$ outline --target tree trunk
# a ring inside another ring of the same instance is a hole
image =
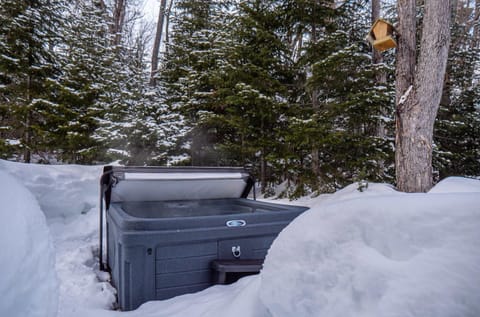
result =
[[[311,152],[312,160],[312,172],[318,182],[320,175],[320,167],[319,150],[318,146],[314,145]],[[319,94],[318,89],[315,87],[312,88],[311,96],[312,108],[314,112],[318,112],[320,108],[318,100]],[[311,40],[313,44],[317,44],[317,29],[314,21],[311,26]],[[316,1],[313,4],[313,13],[316,9]]]
[[[261,150],[260,159],[260,174],[261,192],[264,194],[266,192],[267,186],[266,163],[266,159],[265,155],[266,151],[264,147],[262,146]],[[264,119],[262,115],[260,128],[261,130],[261,140],[265,140],[265,128]]]
[[[399,25],[398,30],[400,35],[398,43],[396,76],[397,74],[396,91],[397,116],[396,121],[396,176],[398,189],[407,192],[426,192],[433,186],[432,171],[432,159],[433,127],[441,97],[450,42],[450,0],[439,1],[435,0],[426,0],[421,43],[417,68],[415,74],[415,0],[399,0],[398,4],[399,18]]]
[[[312,148],[311,154],[312,158],[312,172],[316,179],[317,183],[317,188],[321,188],[323,185],[321,177],[320,156],[319,158],[320,152],[318,146],[314,145]],[[311,94],[312,107],[315,112],[319,112],[320,108],[319,104],[318,99],[320,95],[319,89],[313,86]],[[311,40],[313,44],[316,44],[318,40],[317,33],[317,25],[314,21],[311,26]],[[324,3],[329,5],[331,9],[335,9],[335,0],[328,0]],[[313,14],[315,17],[315,10],[317,10],[317,1],[314,1],[312,5]]]
[[[376,20],[380,18],[380,11],[381,7],[380,4],[380,0],[372,0],[372,6],[371,17],[372,25]],[[372,49],[372,64],[378,64],[383,63],[383,57],[380,52],[373,48]],[[386,81],[386,76],[385,72],[381,72],[376,74],[376,81],[379,83],[385,83]]]
[[[169,28],[171,11],[175,0],[170,0],[170,3],[166,14],[166,18],[165,37],[165,52],[168,53],[168,49],[169,47],[168,45],[170,40],[169,37]]]
[[[126,4],[126,0],[115,0],[115,2],[113,14],[113,24],[111,33],[114,35],[114,43],[112,43],[116,46],[120,44],[122,36],[123,27],[125,19]]]
[[[316,178],[319,183],[320,177],[320,166],[319,149],[316,145],[312,147],[311,155],[312,157],[312,172],[313,174]],[[313,88],[312,92],[311,93],[312,107],[316,113],[317,112],[318,112],[320,108],[318,101],[318,97],[319,93],[317,88]]]
[[[480,0],[476,0],[475,2],[474,21],[473,26],[474,24],[473,31],[473,49],[477,49],[480,48]]]
[[[446,74],[445,75],[443,88],[442,95],[440,103],[440,107],[444,107],[446,108],[450,106],[451,102],[451,90],[452,86],[450,74],[451,74],[453,65],[449,60],[447,64]],[[459,19],[458,9],[459,7],[458,0],[451,0],[451,8],[452,12],[451,16],[453,21],[451,21],[452,25],[459,23],[458,19]],[[450,52],[455,52],[459,47],[462,43],[460,38],[457,40],[452,39],[450,45]]]
[[[376,20],[380,18],[380,0],[372,0],[371,11],[371,19],[372,25]],[[382,63],[383,59],[381,53],[376,50],[377,49],[372,48],[372,63],[375,64]]]
[[[416,51],[415,47],[416,45],[416,13],[415,0],[398,0],[398,11],[399,21],[397,29],[399,34],[397,48],[396,83],[396,104],[399,105],[400,99],[408,89],[413,84],[415,67]]]
[[[32,97],[31,88],[32,90],[32,76],[28,74],[27,83],[27,94],[26,99],[27,103],[26,108],[27,106],[25,117],[24,125],[25,129],[23,138],[24,148],[24,163],[31,163],[31,157],[32,127],[31,129],[32,121],[32,111],[30,107],[33,98]]]
[[[151,62],[151,66],[150,85],[155,87],[155,76],[158,70],[158,63],[159,53],[161,42],[163,31],[165,18],[166,0],[161,0],[159,13],[158,17],[156,33],[152,53]]]
[[[264,153],[264,149],[262,149],[262,153],[260,159],[260,177],[261,191],[264,195],[266,193],[267,185],[266,166],[266,161]]]
[[[24,126],[25,124],[24,141],[24,163],[30,163],[31,161],[31,146],[30,148],[31,142],[31,112],[28,108],[25,118]]]
[[[380,0],[372,0],[371,13],[371,19],[372,25],[376,20],[380,18],[380,8],[381,10]],[[380,138],[385,138],[387,133],[386,132],[385,123],[380,119],[376,128],[376,136]],[[374,48],[372,48],[372,64],[379,64],[383,63],[383,57],[380,52],[379,52]],[[382,71],[383,72],[377,72],[375,75],[376,82],[385,84],[387,80],[386,73]],[[384,110],[382,109],[383,115],[386,115]],[[383,161],[382,164],[383,166]]]

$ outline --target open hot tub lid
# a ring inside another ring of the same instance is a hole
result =
[[[238,167],[140,167],[106,166],[101,181],[102,186],[106,189],[105,198],[108,209],[109,202],[161,201],[235,198],[246,198],[254,183],[253,179],[245,168]]]

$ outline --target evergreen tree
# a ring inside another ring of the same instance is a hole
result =
[[[351,19],[360,10],[367,10],[358,2],[350,0],[337,9],[332,1],[277,1],[255,0],[233,3],[229,11],[215,6],[215,2],[199,2],[184,0],[179,3],[180,11],[176,12],[173,38],[163,71],[168,103],[186,118],[188,132],[185,136],[193,164],[225,164],[232,165],[253,164],[264,191],[272,184],[287,180],[291,187],[289,191],[298,189],[294,195],[305,194],[304,188],[317,189],[321,178],[322,190],[331,190],[357,179],[387,180],[391,175],[391,139],[376,137],[379,123],[388,126],[392,120],[392,90],[391,79],[388,84],[376,85],[376,74],[380,71],[390,75],[392,69],[383,64],[372,66],[369,48],[361,44],[369,26],[369,20]],[[321,168],[321,174],[312,173],[313,160],[312,147],[317,149],[317,163]],[[218,12],[223,13],[223,20],[218,18]]]
[[[122,20],[113,14],[120,3],[91,0],[78,0],[67,4],[60,1],[1,1],[0,26],[0,119],[2,123],[0,149],[2,157],[30,161],[30,152],[35,151],[35,160],[51,161],[57,159],[64,162],[77,163],[103,162],[120,159],[129,164],[166,163],[169,150],[175,140],[175,135],[181,135],[177,116],[170,114],[164,106],[164,90],[147,87],[145,56],[148,33],[135,26],[137,14],[129,1],[122,1]]]
[[[478,73],[480,57],[480,48],[475,37],[475,16],[478,24],[478,8],[472,8],[466,1],[458,1],[452,17],[453,24],[451,31],[452,40],[447,67],[447,73],[442,100],[440,106],[435,126],[435,136],[434,167],[439,173],[438,177],[442,178],[453,175],[463,175],[472,176],[480,174],[480,83]]]
[[[227,10],[230,4],[228,1],[203,1],[181,0],[176,2],[176,6],[172,16],[172,28],[171,43],[167,45],[167,50],[160,79],[161,84],[170,111],[176,113],[183,126],[179,127],[179,154],[187,154],[190,158],[190,163],[196,165],[217,165],[220,160],[215,156],[216,150],[210,139],[214,127],[210,128],[208,124],[204,122],[209,114],[214,114],[220,107],[216,101],[216,78],[215,73],[221,71],[224,60],[225,46],[228,41],[228,35],[225,31],[228,27],[227,23],[229,15]]]
[[[158,105],[158,94],[148,88],[145,59],[146,43],[148,39],[148,33],[140,29],[138,33],[125,33],[121,35],[111,32],[112,19],[107,8],[97,1],[80,1],[71,9],[70,24],[65,35],[65,45],[63,49],[63,60],[62,91],[59,97],[61,101],[64,121],[59,126],[56,143],[61,150],[60,158],[67,162],[89,163],[97,161],[121,160],[128,165],[142,165],[151,163],[160,151],[166,151],[159,145],[160,129],[156,121],[159,117]],[[122,27],[123,33],[134,28],[126,23]],[[124,13],[136,15],[129,12]]]
[[[333,8],[330,2],[317,3],[316,12],[323,12],[315,21],[324,23],[307,26],[313,21],[297,22],[303,23],[310,33],[314,31],[319,34],[309,36],[318,40],[304,43],[305,51],[298,63],[304,64],[305,91],[310,93],[304,95],[305,111],[291,119],[291,131],[288,138],[291,143],[302,145],[302,150],[295,151],[304,155],[303,160],[299,156],[295,161],[302,161],[305,169],[300,174],[307,189],[325,191],[332,191],[356,180],[363,178],[371,180],[391,180],[391,139],[377,137],[377,130],[380,120],[385,126],[392,123],[392,91],[391,78],[389,83],[378,85],[376,79],[378,72],[392,73],[385,65],[372,65],[369,50],[362,40],[367,32],[369,24],[368,19],[355,19],[355,13],[366,9],[361,3],[354,1],[347,1],[341,7]],[[315,173],[309,172],[309,165],[314,164],[317,159],[320,169]],[[300,185],[298,194],[305,194],[304,187]],[[307,155],[310,146],[318,150]],[[310,75],[309,65],[313,65]],[[367,17],[366,11],[364,15],[356,15]]]
[[[62,13],[65,9],[65,4],[60,0],[14,1],[8,0],[2,0],[0,4],[0,103],[3,113],[9,113],[5,119],[8,126],[8,131],[3,131],[3,135],[7,134],[10,138],[19,140],[15,143],[17,158],[29,163],[32,158],[32,154],[41,155],[48,151],[48,146],[52,137],[48,130],[48,118],[55,114],[58,104],[53,102],[59,69],[55,56],[55,49],[60,41],[56,31],[61,28]],[[23,150],[23,155],[19,155],[19,150]]]
[[[105,145],[96,135],[97,130],[104,119],[107,109],[106,104],[110,101],[102,102],[112,92],[116,82],[112,68],[115,64],[115,55],[111,43],[111,37],[109,33],[108,16],[103,8],[96,1],[79,1],[70,6],[63,37],[64,41],[61,51],[62,74],[60,78],[61,88],[58,94],[59,112],[61,116],[57,119],[54,143],[57,149],[59,159],[65,162],[74,163],[90,163],[105,157]]]
[[[129,69],[129,78],[123,90],[129,93],[123,101],[126,111],[123,117],[118,119],[111,127],[113,128],[113,133],[118,133],[125,136],[118,139],[116,144],[112,144],[113,148],[124,151],[126,156],[122,159],[125,164],[132,165],[165,165],[168,161],[168,149],[173,143],[172,138],[176,130],[177,123],[172,119],[172,115],[168,113],[163,101],[159,89],[148,84],[150,76],[145,63],[145,38],[137,37],[137,47],[125,55],[129,59],[124,61],[124,65],[128,65]]]
[[[221,148],[229,153],[231,158],[235,153],[237,164],[253,164],[261,184],[261,188],[264,193],[283,176],[277,172],[276,166],[282,147],[281,133],[286,127],[286,114],[288,110],[289,88],[293,84],[292,63],[286,44],[282,39],[285,24],[281,18],[282,8],[277,1],[252,0],[242,2],[239,7],[238,16],[233,22],[232,37],[235,42],[228,53],[227,62],[218,81],[223,83],[218,91],[221,97],[221,103],[225,108],[225,113],[221,116],[230,128],[232,133],[224,134]]]
[[[146,59],[147,46],[150,39],[148,28],[144,27],[137,27],[133,24],[140,15],[135,12],[135,8],[129,7],[127,1],[126,14],[126,22],[123,29],[129,31],[121,37],[121,41],[115,46],[114,79],[116,84],[110,99],[105,100],[104,108],[106,109],[105,124],[98,130],[98,135],[103,137],[108,148],[112,158],[121,159],[123,163],[130,165],[165,164],[168,160],[168,148],[172,142],[173,135],[176,131],[175,117],[168,113],[161,95],[162,87],[152,87],[148,85],[150,75],[147,70]]]

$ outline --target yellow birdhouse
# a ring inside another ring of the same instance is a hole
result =
[[[377,19],[371,28],[369,34],[367,35],[367,39],[373,46],[378,51],[382,52],[388,49],[396,47],[396,42],[393,37],[393,33],[394,29],[393,25],[386,21],[382,19]]]

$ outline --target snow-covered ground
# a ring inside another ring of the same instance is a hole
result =
[[[54,316],[58,304],[58,317],[160,316],[177,317],[223,316],[230,317],[263,317],[312,316],[339,317],[360,316],[480,317],[480,180],[460,178],[449,178],[439,183],[428,194],[407,194],[396,192],[390,185],[369,183],[368,189],[361,193],[354,184],[334,194],[302,199],[296,203],[311,207],[280,234],[270,249],[261,274],[244,278],[235,284],[215,286],[198,293],[181,296],[165,301],[150,302],[131,312],[114,311],[115,291],[108,282],[108,276],[98,270],[98,180],[103,167],[66,165],[60,166],[30,165],[0,161],[0,316]]]

